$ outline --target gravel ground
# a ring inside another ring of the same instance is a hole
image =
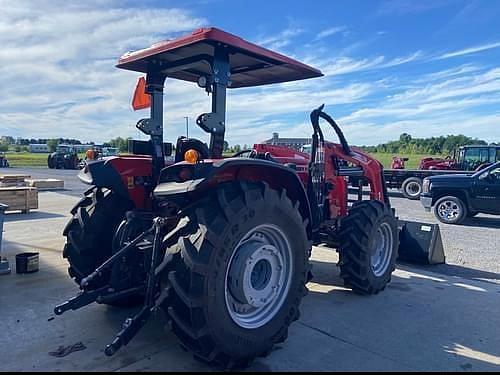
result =
[[[390,192],[391,202],[399,218],[403,220],[417,221],[425,223],[438,223],[440,228],[446,257],[446,264],[423,267],[434,272],[497,283],[500,283],[500,216],[480,214],[476,217],[469,219],[462,225],[449,225],[441,223],[436,219],[433,213],[428,213],[424,210],[419,201],[413,201],[403,198],[401,194],[395,190]],[[19,174],[29,174],[35,178],[57,178],[65,180],[65,189],[61,193],[79,197],[89,187],[79,181],[76,175],[78,171],[66,170],[51,170],[44,168],[11,168],[0,171],[0,173]]]
[[[399,218],[405,220],[439,224],[446,258],[446,265],[440,265],[428,266],[431,271],[470,278],[487,280],[500,283],[500,216],[480,214],[473,218],[468,219],[461,225],[450,225],[439,222],[432,212],[426,212],[418,201],[412,201],[404,198],[396,191],[391,192],[391,202]]]

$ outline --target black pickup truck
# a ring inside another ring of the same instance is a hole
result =
[[[422,191],[423,178],[439,175],[464,174],[472,174],[477,171],[500,160],[500,145],[496,144],[488,145],[467,145],[457,148],[452,155],[444,159],[425,158],[420,161],[419,169],[384,169],[384,177],[388,188],[394,188],[401,189],[402,194],[407,198],[413,200],[418,200]]]
[[[500,162],[498,162],[471,175],[460,174],[433,176],[424,179],[422,192],[420,200],[425,209],[429,212],[434,206],[434,213],[438,220],[444,223],[451,224],[459,224],[467,217],[471,217],[479,213],[484,213],[500,215]]]

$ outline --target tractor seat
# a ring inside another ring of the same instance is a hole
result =
[[[175,155],[175,163],[180,162],[184,160],[184,153],[190,149],[194,149],[200,154],[200,159],[206,159],[210,157],[209,149],[206,144],[197,139],[190,139],[182,136],[177,139]]]

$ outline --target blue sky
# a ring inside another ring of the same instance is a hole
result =
[[[139,136],[133,125],[137,120],[148,115],[147,111],[132,112],[130,100],[138,74],[117,70],[114,65],[121,54],[190,32],[198,27],[214,26],[298,59],[322,70],[326,74],[322,78],[251,89],[231,90],[228,100],[227,139],[231,144],[251,144],[267,138],[276,130],[282,136],[307,136],[311,133],[308,117],[310,110],[325,102],[327,112],[338,120],[351,143],[370,145],[398,138],[404,131],[416,137],[434,136],[459,133],[492,141],[500,140],[500,1],[488,0],[300,1],[224,1],[220,0],[152,1],[93,0],[82,2],[44,0],[16,2],[0,0],[0,76],[3,88],[0,103],[0,134],[27,137],[68,137],[101,142],[117,136]],[[184,133],[184,115],[190,118],[190,135],[207,140],[207,135],[195,127],[194,118],[209,109],[209,102],[204,92],[191,83],[167,81],[165,100],[165,139],[172,141]]]

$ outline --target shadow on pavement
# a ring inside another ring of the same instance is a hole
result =
[[[361,296],[344,287],[335,263],[312,261],[314,277],[308,286],[309,294],[303,307],[300,323],[322,335],[303,343],[298,341],[295,346],[312,347],[324,347],[316,357],[314,362],[320,362],[323,369],[348,370],[367,370],[388,369],[392,366],[409,371],[458,371],[499,370],[500,356],[498,337],[495,333],[498,322],[497,306],[500,289],[498,284],[466,280],[428,272],[421,272],[413,267],[399,267],[385,290],[374,296]],[[451,272],[469,272],[476,277],[488,277],[498,279],[499,275],[450,265],[443,265]],[[343,352],[353,356],[361,349],[361,361],[351,362],[344,359]],[[301,365],[297,359],[297,366],[313,368],[313,363]],[[327,349],[329,343],[338,349],[333,353]],[[429,266],[426,271],[435,271],[435,267]],[[369,364],[363,362],[373,360]]]
[[[494,228],[500,228],[500,218],[480,217],[481,216],[477,217],[469,218],[459,225],[471,227]]]
[[[47,212],[39,211],[32,211],[27,214],[23,214],[14,212],[10,212],[5,214],[4,219],[5,223],[11,222],[31,220],[49,219],[65,217],[65,215]]]

